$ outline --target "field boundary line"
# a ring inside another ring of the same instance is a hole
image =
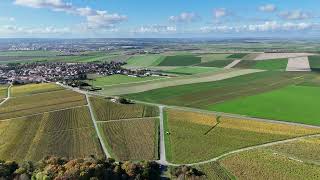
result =
[[[164,78],[154,79],[150,80],[142,81],[127,83],[121,83],[117,84],[107,85],[99,86],[102,87],[108,87],[113,86],[124,85],[135,84],[147,82],[155,81],[167,79],[170,79],[172,77],[166,77]]]
[[[0,101],[0,106],[10,99],[11,97],[11,91],[10,93],[12,85],[11,83],[10,85],[7,89],[7,97],[5,98],[4,99],[1,103]]]
[[[243,148],[232,151],[226,153],[216,157],[208,160],[195,163],[183,164],[177,164],[168,162],[167,164],[163,164],[165,165],[178,166],[185,165],[189,166],[200,165],[209,163],[214,162],[227,156],[234,154],[257,149],[270,146],[284,143],[291,142],[307,138],[318,137],[320,137],[320,134],[311,134],[313,135],[309,135],[301,136],[297,137],[283,140],[271,142],[254,146],[248,147]]]
[[[72,109],[80,108],[82,107],[86,107],[86,106],[88,107],[87,103],[86,105],[76,106],[66,108],[53,110],[49,111],[47,111],[39,113],[32,114],[28,115],[15,117],[13,118],[9,118],[1,120],[0,121],[0,122],[4,121],[8,121],[15,120],[15,119],[29,117],[38,115],[42,115],[42,114],[54,112],[67,110]]]
[[[85,93],[86,99],[87,99],[87,103],[89,108],[89,113],[90,111],[91,118],[93,122],[95,130],[98,136],[98,138],[101,144],[103,151],[107,158],[110,158],[111,156],[107,149],[102,137],[102,136],[98,128],[97,122],[95,118],[95,117],[91,104],[89,97],[89,95]]]
[[[135,118],[120,119],[113,120],[99,121],[95,121],[98,123],[105,123],[112,122],[127,121],[142,120],[153,119],[160,118],[160,116],[156,116],[158,117],[149,117]]]

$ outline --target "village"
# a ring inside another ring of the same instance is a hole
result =
[[[153,72],[147,69],[128,69],[121,67],[127,63],[121,62],[101,62],[79,63],[50,62],[39,62],[23,64],[10,64],[0,65],[0,84],[9,84],[7,83],[18,84],[40,83],[47,82],[61,82],[68,85],[75,85],[75,82],[80,82],[80,80],[86,80],[89,73],[90,74],[94,74],[102,76],[108,76],[116,74],[120,74],[129,76],[134,77],[143,77],[158,74],[157,72]]]

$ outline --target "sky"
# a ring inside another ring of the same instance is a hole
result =
[[[320,0],[246,0],[242,1],[238,0],[0,0],[0,38],[150,38],[217,38],[238,37],[242,38],[259,37],[272,37],[276,38],[281,37],[290,38],[319,37],[320,33],[320,11],[318,11],[320,4]]]

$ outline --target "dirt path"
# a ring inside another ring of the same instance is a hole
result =
[[[165,141],[164,133],[165,135],[164,128],[164,123],[163,110],[164,106],[159,106],[160,120],[160,129],[159,127],[160,134],[159,132],[160,136],[159,150],[160,160],[158,161],[160,164],[164,164],[168,163],[166,159]]]
[[[306,55],[305,57],[301,57],[289,58],[287,66],[286,71],[311,71],[308,58]]]
[[[12,85],[11,83],[7,90],[7,96],[0,104],[0,106],[10,99],[11,97],[11,90],[10,92]]]
[[[224,67],[224,69],[228,69],[232,68],[237,65],[237,64],[241,62],[241,60],[235,60],[229,64],[228,65]]]
[[[102,137],[100,132],[98,128],[97,122],[95,118],[95,115],[94,115],[90,100],[89,99],[89,95],[85,94],[87,101],[91,117],[92,120],[94,125],[95,130],[98,136],[98,138],[101,144],[103,151],[107,158],[110,158],[111,156],[107,149]]]

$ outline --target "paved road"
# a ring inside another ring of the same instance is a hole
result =
[[[8,88],[7,92],[7,96],[0,104],[0,106],[10,99],[11,95],[11,91],[10,93],[12,85],[11,83],[10,86]]]
[[[160,144],[159,150],[160,160],[158,161],[160,164],[164,164],[164,165],[168,163],[166,159],[165,141],[164,133],[165,135],[164,128],[164,123],[163,110],[164,106],[159,106],[160,120],[160,130],[159,128],[160,134],[160,141],[159,146]]]
[[[221,155],[217,157],[213,158],[209,160],[199,162],[195,163],[187,164],[176,164],[172,163],[162,164],[165,165],[178,166],[182,165],[186,165],[191,166],[204,164],[216,161],[220,159],[233,154],[242,152],[256,149],[264,147],[266,147],[279,144],[286,143],[303,139],[308,138],[316,137],[320,137],[320,134],[313,134],[315,135],[310,135],[293,138],[279,141],[268,143],[263,144],[249,147],[244,148],[235,150]]]
[[[93,111],[90,100],[89,101],[89,96],[86,94],[85,94],[87,101],[92,120],[97,134],[103,150],[105,155],[106,155],[107,158],[110,158],[111,156],[107,149],[102,137],[97,125],[97,120],[96,122],[95,116],[93,112]]]

